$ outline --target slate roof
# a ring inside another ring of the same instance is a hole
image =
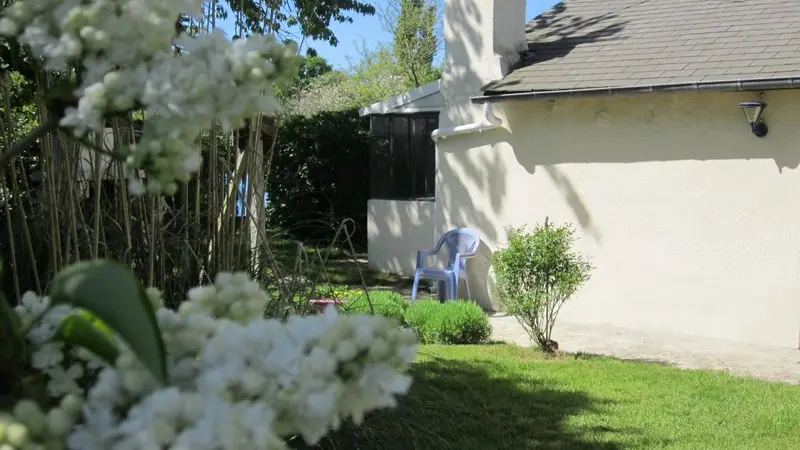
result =
[[[529,51],[509,76],[483,87],[485,94],[590,88],[624,87],[659,84],[762,78],[774,78],[800,75],[800,0],[565,0],[527,24]]]

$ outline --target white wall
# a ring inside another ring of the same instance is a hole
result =
[[[410,276],[414,274],[417,250],[433,247],[434,241],[434,226],[433,221],[435,204],[430,201],[369,200],[368,205],[368,259],[370,269]]]
[[[767,92],[765,118],[771,133],[764,139],[755,138],[737,105],[740,101],[758,99],[758,93],[648,95],[498,104],[498,114],[506,119],[505,129],[451,138],[440,142],[441,227],[470,226],[480,230],[486,243],[486,258],[505,242],[505,226],[549,221],[574,223],[579,234],[579,249],[591,257],[596,269],[588,286],[562,311],[562,319],[575,322],[596,322],[636,328],[659,329],[725,339],[798,347],[800,332],[800,132],[800,91]],[[487,304],[486,267],[474,268],[474,290]]]
[[[91,181],[95,180],[96,176],[95,167],[99,161],[100,176],[102,180],[116,179],[120,179],[120,165],[115,163],[111,156],[99,153],[90,148],[82,147],[80,154],[80,169],[78,173],[80,180]],[[114,132],[113,128],[104,128],[104,133],[103,137],[104,145],[104,149],[110,152],[114,150]],[[94,143],[94,138],[89,139]]]
[[[440,86],[447,105],[459,102],[476,93],[481,86],[493,80],[502,78],[519,59],[519,53],[527,49],[525,30],[525,0],[445,0],[444,22],[445,63]]]

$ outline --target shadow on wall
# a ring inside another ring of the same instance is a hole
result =
[[[563,195],[567,203],[573,212],[582,230],[590,235],[598,244],[602,244],[602,236],[600,231],[594,226],[591,215],[587,207],[580,194],[568,177],[556,166],[545,166],[544,170]]]
[[[476,29],[480,29],[485,19],[480,9],[475,2],[480,0],[447,0],[459,3],[460,7],[447,8],[445,20],[445,39],[446,53],[441,88],[446,103],[451,102],[458,91],[465,88],[469,91],[476,91],[485,82],[477,72],[464,62],[481,59],[481,49],[486,45],[481,32],[476,32]],[[451,126],[447,120],[446,114],[440,114],[440,126],[444,127]]]
[[[778,169],[796,169],[800,164],[800,156],[795,139],[795,129],[800,113],[794,106],[800,99],[800,94],[794,91],[771,91],[761,95],[769,107],[764,110],[763,118],[770,127],[770,134],[764,138],[754,137],[737,103],[759,97],[753,93],[680,93],[568,99],[547,102],[537,101],[504,104],[508,126],[514,136],[512,143],[518,162],[532,175],[537,168],[572,163],[627,163],[694,160],[699,161],[772,159]],[[560,179],[556,168],[547,171],[559,185],[566,185],[568,180]]]
[[[497,242],[499,233],[492,218],[498,214],[505,195],[505,181],[496,175],[505,171],[501,157],[488,148],[468,150],[463,147],[466,141],[471,148],[485,145],[489,146],[507,139],[510,134],[504,129],[485,132],[479,135],[459,136],[452,136],[440,141],[438,188],[439,214],[433,211],[428,219],[415,220],[413,216],[399,210],[385,215],[371,214],[370,227],[370,242],[380,243],[380,258],[388,266],[413,268],[416,251],[420,248],[429,247],[447,230],[463,226],[475,229],[482,235],[481,253],[467,264],[471,280],[484,280],[491,257],[487,243]],[[481,33],[474,30],[485,29],[483,13],[477,2],[483,0],[452,0],[461,6],[449,8],[446,26],[448,30],[446,72],[443,76],[442,91],[448,102],[448,107],[441,113],[439,126],[443,128],[480,121],[480,108],[468,104],[467,97],[476,93],[485,81],[480,68],[463,64],[462,58],[481,58],[486,44]],[[473,297],[486,297],[484,283],[472,282],[471,287]],[[477,189],[484,193],[479,199],[471,198],[468,193]],[[415,228],[427,226],[427,238],[420,238],[425,234]],[[466,295],[462,286],[459,294]],[[459,106],[452,106],[452,102],[459,102]]]
[[[462,226],[472,228],[480,233],[482,242],[478,255],[470,259],[467,265],[472,282],[470,286],[473,299],[488,299],[485,281],[491,262],[491,247],[502,238],[494,218],[499,215],[506,191],[506,184],[501,175],[505,170],[501,157],[492,148],[492,143],[505,141],[510,135],[505,129],[484,132],[477,141],[474,135],[469,138],[470,145],[486,147],[470,150],[459,148],[460,136],[454,136],[446,139],[447,143],[442,145],[441,159],[448,158],[448,164],[440,164],[440,178],[447,181],[438,187],[440,205],[437,218],[435,202],[423,201],[406,202],[398,201],[370,201],[369,233],[371,264],[374,268],[412,276],[417,249],[432,247],[445,231]],[[442,265],[443,259],[432,258],[427,262],[431,265]],[[481,198],[474,198],[468,193],[478,191],[482,192]],[[467,295],[462,284],[459,295]],[[488,310],[493,305],[485,304]]]
[[[594,225],[589,208],[563,169],[564,164],[601,163],[637,163],[646,162],[772,159],[779,171],[797,168],[800,163],[800,154],[794,141],[794,134],[785,132],[800,118],[789,106],[800,100],[800,94],[787,91],[773,91],[763,96],[772,107],[764,112],[765,121],[771,126],[772,133],[763,139],[754,138],[737,104],[752,97],[749,93],[718,93],[576,98],[503,104],[508,126],[513,136],[509,141],[519,164],[532,176],[540,168],[558,189],[573,212],[578,225],[600,245],[602,241],[601,231]]]
[[[451,137],[440,144],[440,165],[441,179],[446,180],[439,188],[441,223],[441,232],[458,227],[471,227],[480,233],[482,242],[477,256],[468,261],[468,269],[472,298],[487,310],[497,310],[497,306],[489,302],[488,274],[491,267],[492,249],[501,244],[505,238],[504,225],[496,219],[503,214],[503,207],[507,193],[507,186],[505,178],[506,166],[502,156],[496,150],[496,144],[508,141],[511,135],[504,127],[477,134]],[[458,113],[455,117],[462,117],[462,123],[467,123],[475,119]],[[471,148],[463,148],[467,144]]]
[[[416,250],[433,247],[434,241],[434,222],[435,204],[431,201],[399,201],[371,200],[368,205],[368,230],[370,265],[372,269],[394,273],[409,277],[413,276],[416,254]]]

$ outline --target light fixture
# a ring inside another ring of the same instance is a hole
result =
[[[760,138],[766,136],[768,132],[768,128],[761,118],[762,112],[767,105],[765,103],[758,101],[749,101],[738,104],[744,113],[751,127],[751,130],[754,135]]]

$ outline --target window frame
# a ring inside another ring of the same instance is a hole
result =
[[[370,154],[370,200],[435,201],[436,193],[436,146],[431,137],[432,132],[439,126],[439,112],[417,112],[413,113],[392,113],[371,115],[369,124]],[[405,121],[404,130],[396,130],[400,119]],[[399,136],[405,136],[405,147],[398,140]],[[386,121],[379,127],[377,121]],[[400,161],[394,158],[399,153]],[[388,176],[383,173],[388,168]]]

